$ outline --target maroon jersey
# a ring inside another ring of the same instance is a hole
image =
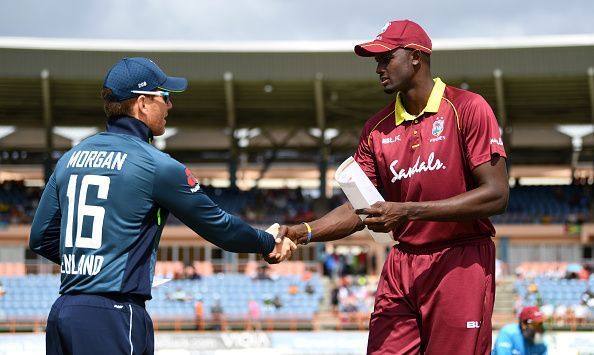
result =
[[[399,97],[367,121],[362,132],[355,158],[366,174],[382,194],[386,201],[403,202],[435,201],[450,198],[477,187],[471,173],[474,168],[491,160],[494,155],[506,157],[497,121],[489,105],[480,95],[446,85],[437,78],[427,105],[421,114],[415,117],[405,111]],[[415,246],[452,245],[476,239],[494,236],[495,229],[488,218],[456,222],[412,221],[392,231],[396,240]]]

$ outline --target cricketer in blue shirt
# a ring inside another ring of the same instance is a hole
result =
[[[61,278],[60,297],[53,306],[49,316],[46,339],[48,354],[85,354],[128,353],[151,354],[153,350],[152,322],[144,307],[144,302],[151,298],[151,289],[160,237],[169,213],[173,214],[195,232],[222,249],[233,252],[267,254],[278,250],[273,235],[253,227],[222,210],[203,192],[197,180],[184,165],[149,144],[153,136],[164,134],[166,115],[173,105],[168,93],[184,91],[188,82],[183,78],[169,77],[151,60],[144,58],[125,58],[115,64],[106,76],[103,92],[104,106],[108,119],[106,131],[87,138],[63,155],[46,185],[32,224],[29,243],[31,250],[60,265]]]
[[[537,307],[530,306],[524,308],[520,314],[520,319],[519,323],[509,324],[501,328],[493,348],[492,355],[547,355],[547,346],[542,340],[542,336],[544,332],[543,321],[543,316]]]

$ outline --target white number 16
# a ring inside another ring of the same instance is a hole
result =
[[[102,199],[107,199],[110,182],[110,178],[105,176],[93,175],[84,175],[82,180],[78,202],[76,237],[74,247],[96,249],[101,248],[102,242],[103,225],[105,210],[102,206],[86,205],[87,192],[89,185],[94,185],[98,186],[98,191],[97,198]],[[73,247],[73,223],[77,181],[78,175],[71,175],[69,181],[66,194],[68,198],[68,210],[65,240],[65,247]],[[82,236],[83,221],[85,216],[93,217],[92,232],[91,236]]]

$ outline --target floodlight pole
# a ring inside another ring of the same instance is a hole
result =
[[[590,121],[592,121],[592,126],[594,126],[594,67],[590,67],[589,69],[588,67],[588,87],[590,94]]]
[[[225,72],[223,77],[224,79],[225,102],[227,117],[227,124],[230,130],[230,151],[231,155],[229,161],[229,187],[233,189],[237,187],[237,175],[239,156],[239,149],[238,140],[235,135],[237,127],[236,110],[234,98],[233,73],[229,72]]]
[[[503,73],[501,69],[497,68],[493,72],[496,100],[497,117],[499,121],[499,124],[502,130],[502,139],[505,147],[507,147],[508,155],[511,151],[511,135],[512,129],[510,125],[509,127],[506,109],[505,96],[503,77]],[[507,167],[509,171],[511,166],[509,156],[506,160]]]
[[[48,182],[53,170],[53,161],[52,154],[54,149],[53,134],[53,120],[51,106],[50,77],[49,70],[43,69],[40,74],[41,78],[42,104],[42,112],[45,131],[45,149],[43,161],[44,169],[44,179],[46,183]]]
[[[590,93],[590,120],[592,123],[592,127],[594,127],[594,67],[588,67],[588,90]],[[590,200],[590,221],[594,220],[594,200]],[[582,233],[582,242],[585,242],[584,237],[585,239],[585,233]],[[594,171],[594,160],[592,160],[592,166]]]
[[[320,186],[319,190],[320,198],[325,199],[327,198],[327,181],[326,177],[328,168],[329,150],[329,142],[326,144],[326,121],[323,88],[323,73],[316,73],[314,81],[315,108],[316,110],[316,122],[319,129],[320,129],[319,146],[320,151],[318,164],[320,173]]]

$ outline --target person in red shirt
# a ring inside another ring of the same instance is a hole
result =
[[[388,22],[374,41],[355,46],[355,54],[365,57],[374,57],[377,63],[376,72],[383,88],[394,100],[366,121],[354,158],[386,200],[356,212],[348,202],[313,222],[281,227],[279,236],[286,236],[302,244],[340,239],[366,227],[376,232],[391,232],[397,243],[390,252],[382,270],[369,327],[367,354],[490,354],[492,333],[491,321],[495,289],[495,249],[492,239],[496,232],[487,217],[504,212],[507,205],[509,190],[505,160],[506,156],[497,121],[489,105],[480,95],[446,85],[442,80],[433,77],[430,70],[431,39],[419,25],[409,20]],[[359,215],[366,216],[362,222]]]

